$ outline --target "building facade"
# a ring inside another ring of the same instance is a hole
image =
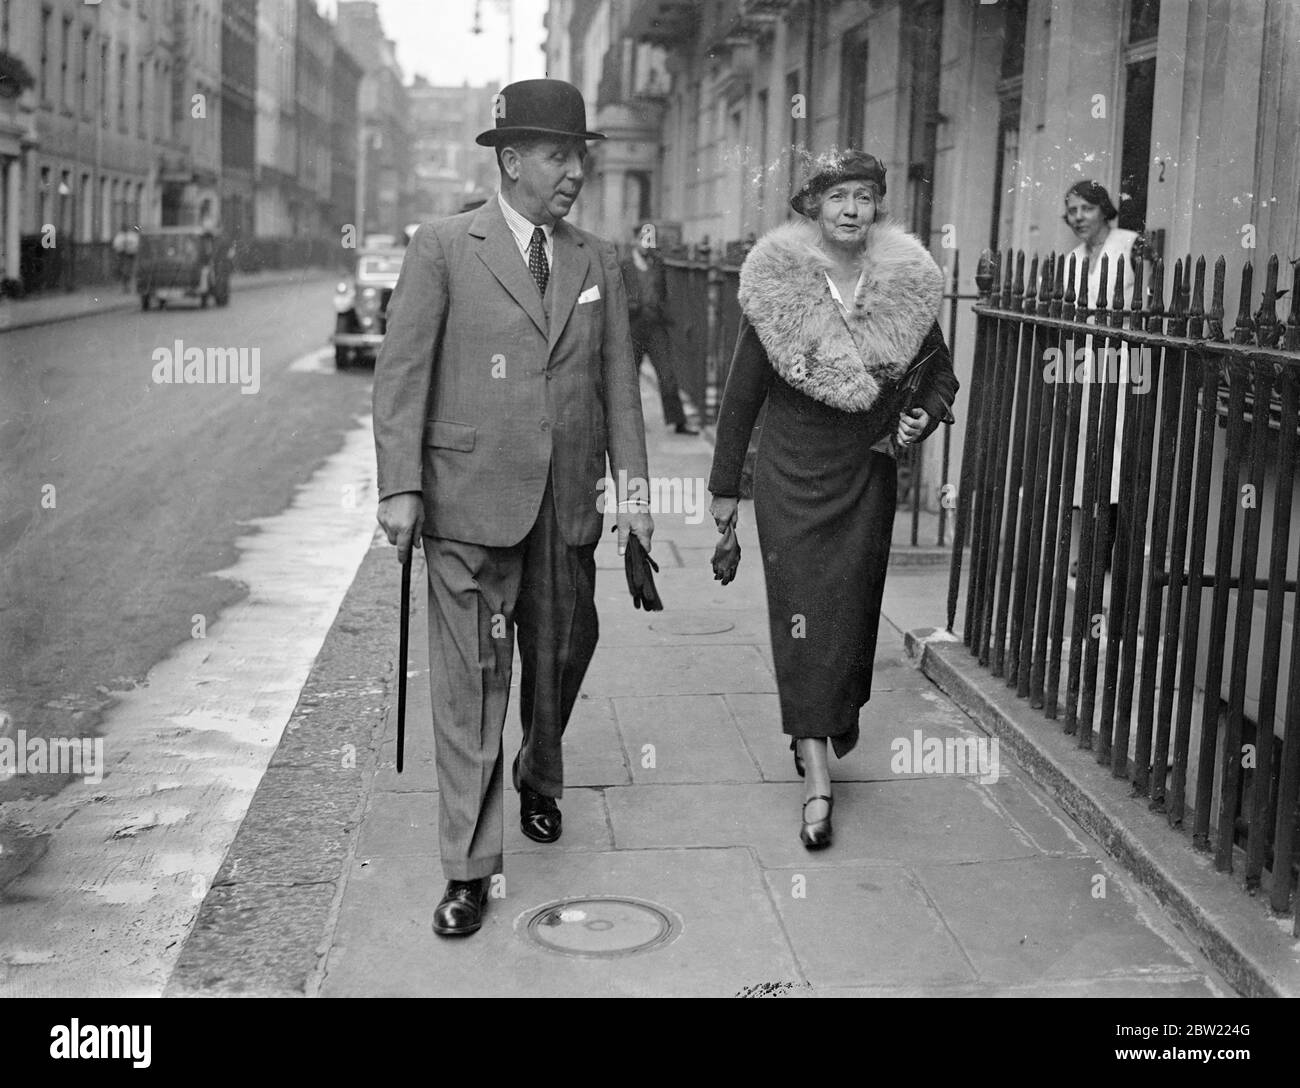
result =
[[[314,0],[297,0],[294,79],[296,158],[300,232],[319,237],[334,227],[331,220],[332,151],[331,80],[335,46],[332,26],[317,12]]]
[[[325,233],[340,237],[344,226],[355,223],[357,202],[357,178],[360,123],[359,98],[362,73],[360,66],[343,46],[336,42],[331,71],[331,142],[330,225]]]
[[[161,225],[219,224],[221,207],[220,186],[222,139],[222,13],[220,0],[177,0],[172,8],[172,74],[173,142],[162,150],[159,168]]]
[[[258,0],[257,11],[258,42],[257,53],[257,112],[255,142],[256,196],[255,230],[258,237],[290,237],[296,233],[301,212],[297,168],[297,121],[295,87],[297,0]]]
[[[364,234],[400,234],[403,227],[415,218],[415,206],[407,91],[403,85],[394,42],[386,37],[375,0],[342,0],[337,7],[337,37],[363,70],[359,97],[360,131],[358,153],[358,204],[356,219]]]
[[[254,237],[254,197],[257,63],[257,0],[222,0],[221,95],[221,137],[220,182],[221,216],[224,227],[238,241]]]
[[[497,171],[493,153],[475,143],[476,134],[493,126],[492,106],[496,88],[489,86],[438,87],[417,76],[408,90],[412,139],[413,172],[416,183],[414,219],[420,221],[455,214],[466,204],[493,192],[497,185]]]
[[[0,282],[12,284],[20,280],[20,241],[26,218],[24,200],[28,187],[25,178],[28,167],[27,159],[39,140],[35,116],[35,95],[15,83],[0,93]],[[0,50],[31,72],[26,62],[35,54],[38,24],[32,7],[18,5],[15,0],[0,0]]]
[[[35,81],[16,103],[24,133],[19,139],[17,198],[10,203],[14,176],[8,178],[6,206],[16,208],[20,229],[18,275],[28,287],[73,286],[80,278],[102,276],[108,267],[108,245],[116,231],[161,221],[161,167],[178,143],[173,108],[174,54],[172,0],[137,0],[88,5],[72,0],[46,0],[36,3],[10,1],[0,13],[6,28],[6,50],[23,61]],[[6,254],[6,268],[12,268],[11,253]]]

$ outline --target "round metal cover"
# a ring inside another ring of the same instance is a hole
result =
[[[553,902],[535,910],[527,918],[525,929],[530,939],[548,950],[571,956],[600,958],[625,956],[648,951],[668,943],[680,930],[680,923],[665,909],[650,903],[623,897],[594,896],[573,898]]]
[[[709,635],[725,633],[734,629],[734,624],[705,613],[688,613],[667,614],[649,625],[651,629],[663,633],[679,635]]]

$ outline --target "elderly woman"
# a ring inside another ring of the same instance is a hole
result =
[[[743,316],[720,411],[710,485],[714,522],[723,534],[735,527],[742,466],[756,415],[767,402],[754,476],[754,507],[765,574],[770,630],[784,733],[791,736],[797,770],[807,778],[800,838],[810,850],[830,845],[832,799],[827,740],[841,758],[857,744],[859,711],[868,699],[896,499],[896,447],[920,442],[946,419],[958,386],[936,319],[943,291],[943,275],[922,244],[895,224],[880,220],[879,202],[885,193],[885,168],[870,154],[849,150],[818,158],[791,204],[805,219],[777,227],[758,241],[741,268],[739,298]]]

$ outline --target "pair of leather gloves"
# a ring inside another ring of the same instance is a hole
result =
[[[648,554],[635,533],[629,533],[624,555],[625,561],[625,571],[628,588],[636,608],[648,611],[663,611],[663,605],[656,588],[652,572],[659,572],[659,566]],[[612,531],[616,531],[618,526],[614,526]]]

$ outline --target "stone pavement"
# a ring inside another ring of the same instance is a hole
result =
[[[140,308],[139,298],[133,293],[122,291],[119,284],[105,284],[72,292],[52,291],[17,300],[8,299],[0,300],[0,332],[76,319],[101,313]],[[237,291],[289,282],[314,281],[332,275],[328,270],[310,268],[231,274],[232,291]]]
[[[659,513],[654,547],[665,611],[650,615],[632,609],[611,535],[597,549],[601,641],[565,741],[564,837],[554,845],[535,845],[517,830],[518,801],[507,784],[506,870],[478,935],[449,940],[432,935],[429,918],[445,884],[437,856],[437,792],[429,714],[422,557],[415,564],[405,771],[395,773],[396,564],[389,546],[376,541],[344,603],[280,746],[180,957],[168,994],[445,995],[1231,995],[1232,989],[1143,889],[1002,751],[996,781],[892,767],[892,741],[986,737],[907,657],[903,633],[942,625],[947,567],[899,565],[889,573],[872,699],[862,712],[862,744],[835,766],[835,843],[812,854],[797,839],[802,788],[780,729],[752,507],[741,508],[742,562],[737,580],[725,588],[713,580],[708,561],[717,536],[709,518]],[[690,480],[706,478],[712,449],[704,439],[665,434],[652,390],[645,397],[653,473]],[[506,728],[506,759],[512,759],[520,735],[513,704]],[[631,955],[597,955],[623,943],[651,945]]]

